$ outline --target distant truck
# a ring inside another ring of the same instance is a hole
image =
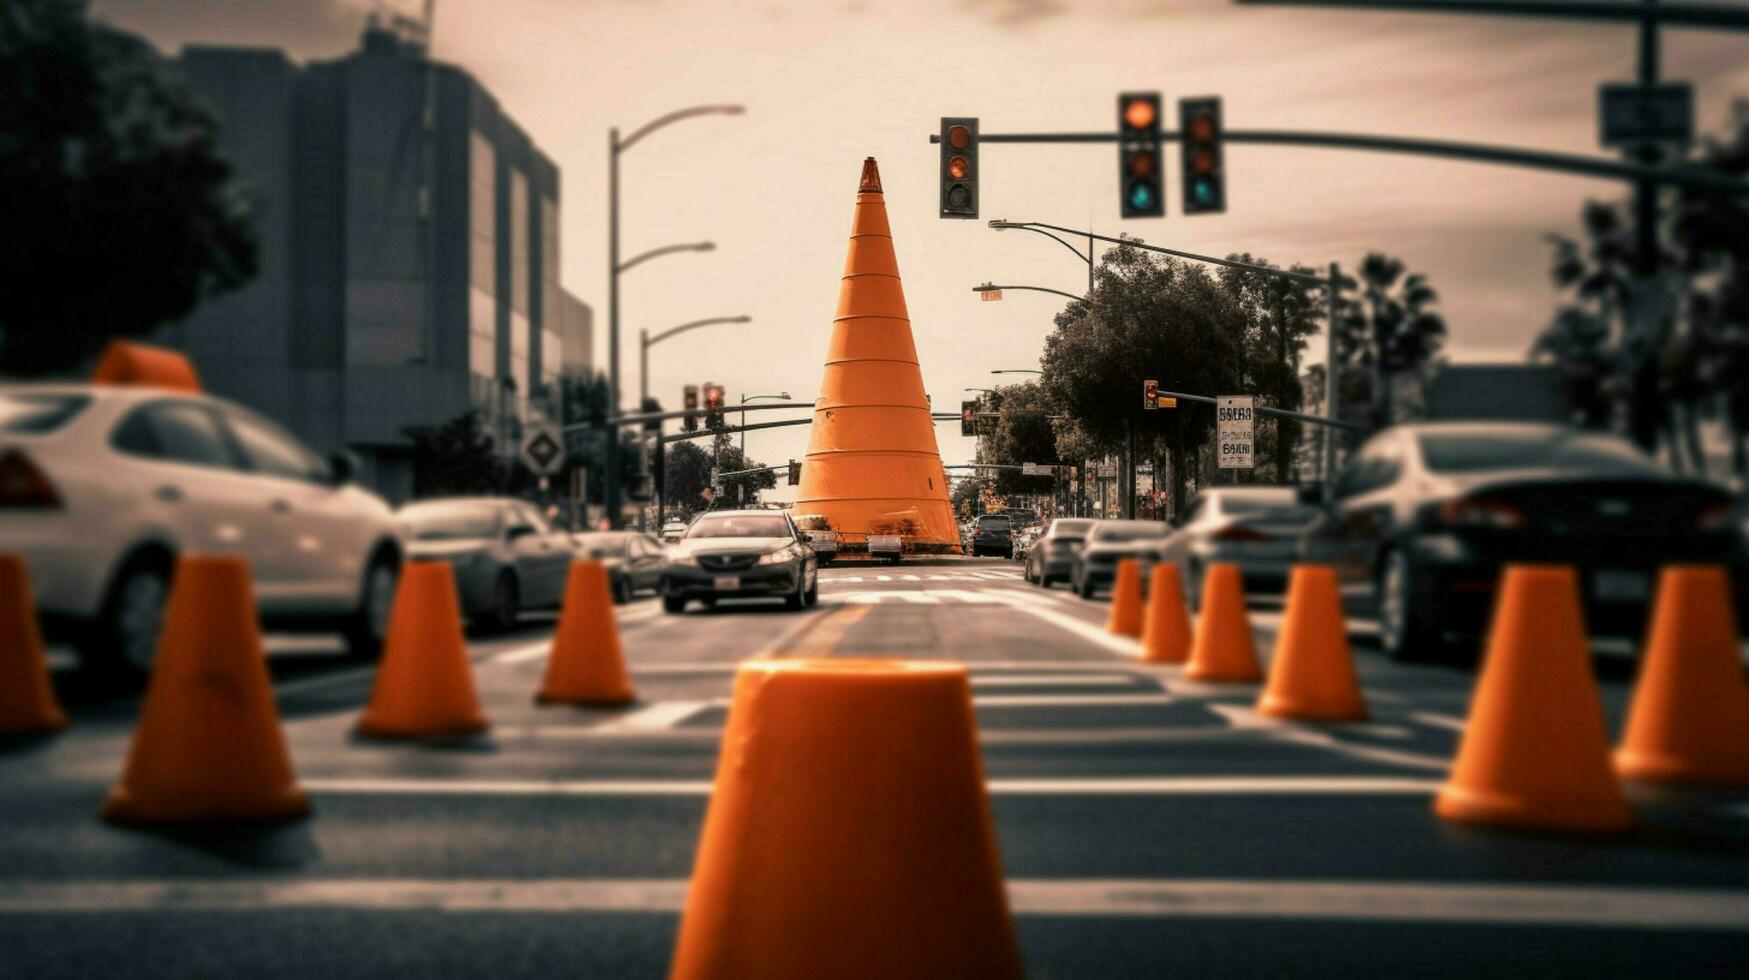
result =
[[[797,529],[809,535],[810,543],[821,566],[828,564],[837,557],[839,549],[839,538],[836,532],[831,529],[828,520],[824,515],[812,514],[792,514],[792,519]]]

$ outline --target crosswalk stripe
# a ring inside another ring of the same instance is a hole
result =
[[[1320,776],[1262,777],[1208,777],[1001,778],[986,780],[987,792],[999,796],[1427,796],[1440,786],[1437,780],[1394,777]],[[513,780],[386,778],[305,778],[301,785],[311,793],[344,796],[638,797],[709,796],[712,785],[710,780]]]

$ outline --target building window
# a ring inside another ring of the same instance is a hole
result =
[[[493,381],[496,376],[496,252],[495,185],[496,152],[490,140],[477,131],[470,134],[470,202],[469,219],[470,251],[469,346],[468,369],[475,379],[476,405],[489,415],[494,414]]]

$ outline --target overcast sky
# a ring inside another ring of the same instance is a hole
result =
[[[941,115],[977,115],[985,132],[1104,130],[1114,127],[1116,92],[1160,89],[1169,105],[1180,96],[1220,94],[1228,128],[1300,128],[1461,139],[1597,154],[1596,85],[1633,78],[1634,33],[1625,27],[1235,6],[1221,0],[842,0],[838,2],[678,0],[437,0],[435,55],[470,70],[562,168],[563,282],[597,311],[597,363],[605,363],[606,133],[694,103],[743,102],[747,116],[688,121],[653,136],[623,157],[622,254],[680,241],[714,239],[717,253],[661,258],[622,279],[622,360],[628,405],[637,393],[637,330],[747,312],[756,323],[701,331],[652,349],[652,391],[672,408],[685,382],[724,381],[731,403],[744,392],[816,397],[862,158],[878,157],[925,383],[938,408],[954,409],[966,386],[991,384],[990,368],[1035,367],[1058,302],[1047,294],[1011,293],[1002,303],[979,303],[969,287],[986,279],[1080,291],[1086,269],[1047,238],[937,218],[936,149],[926,142]],[[1167,219],[1119,222],[1113,147],[988,145],[982,152],[981,217],[1041,220],[1210,254],[1245,250],[1277,262],[1356,263],[1369,248],[1398,255],[1441,291],[1454,360],[1517,359],[1553,309],[1545,234],[1571,230],[1584,200],[1622,195],[1611,182],[1420,158],[1241,145],[1227,147],[1228,213],[1181,218],[1175,157],[1168,153]],[[169,54],[188,43],[271,44],[301,59],[336,57],[354,48],[370,0],[96,0],[97,15],[143,33]],[[1663,46],[1667,77],[1697,82],[1702,128],[1716,128],[1734,97],[1749,96],[1749,36],[1670,31]],[[770,463],[804,454],[805,428],[750,434],[749,453]],[[946,423],[936,429],[946,463],[968,461],[972,442]]]

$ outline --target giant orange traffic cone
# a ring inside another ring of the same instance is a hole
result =
[[[1317,721],[1354,721],[1366,719],[1368,712],[1357,681],[1347,637],[1338,582],[1333,568],[1298,564],[1292,570],[1283,623],[1277,638],[1266,688],[1257,705],[1258,713],[1277,717]]]
[[[1021,972],[981,766],[967,672],[962,665],[927,661],[806,659],[746,662],[740,667],[671,972],[675,979],[758,977],[1019,977]]]
[[[308,798],[297,785],[275,706],[260,636],[247,562],[240,557],[192,556],[179,560],[163,621],[144,703],[120,783],[111,792],[101,811],[106,819],[122,823],[145,824],[227,820],[273,821],[303,817],[309,810]]]
[[[1118,562],[1106,628],[1112,634],[1129,637],[1140,637],[1142,632],[1142,617],[1139,564],[1135,559],[1123,559]]]
[[[1177,565],[1171,562],[1160,562],[1152,570],[1142,634],[1143,660],[1152,663],[1184,663],[1189,656],[1192,635]]]
[[[93,374],[92,381],[97,384],[142,386],[189,392],[199,392],[201,387],[193,366],[185,355],[176,351],[123,340],[112,340],[106,347]]]
[[[1196,624],[1190,657],[1184,673],[1185,678],[1214,681],[1255,682],[1263,677],[1256,655],[1254,637],[1247,614],[1240,567],[1229,563],[1214,563],[1205,568],[1201,592],[1201,609]]]
[[[1729,576],[1721,566],[1673,566],[1663,569],[1642,664],[1622,743],[1615,755],[1615,770],[1625,778],[1662,783],[1749,787],[1749,687],[1744,684]]]
[[[1632,826],[1633,816],[1610,764],[1605,723],[1588,649],[1575,573],[1569,566],[1508,566],[1504,574],[1481,673],[1451,776],[1437,796],[1435,811],[1446,819],[1526,828],[1594,832],[1620,831]]]
[[[632,702],[636,696],[626,672],[606,568],[598,561],[575,561],[570,567],[564,603],[552,644],[543,684],[535,700],[540,703],[564,703],[584,705],[617,705]]]
[[[858,539],[865,534],[898,534],[917,552],[959,553],[960,546],[929,403],[924,390],[876,164],[872,157],[864,162],[846,262],[819,397],[816,403],[795,513],[824,515],[832,530]]]
[[[463,737],[481,734],[489,727],[481,712],[466,648],[451,567],[443,562],[409,562],[404,566],[371,699],[356,728],[360,734],[384,738]]]
[[[46,733],[62,729],[69,723],[55,697],[42,644],[25,562],[20,555],[0,555],[0,735],[22,735]]]

